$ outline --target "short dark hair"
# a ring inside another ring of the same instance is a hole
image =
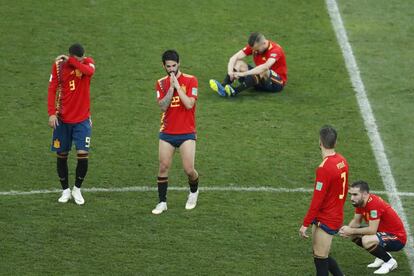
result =
[[[320,133],[320,140],[324,148],[329,149],[333,149],[335,146],[337,138],[337,132],[332,126],[328,125],[324,125],[320,130],[319,135]]]
[[[260,40],[264,38],[264,35],[258,32],[255,32],[251,33],[248,39],[248,43],[250,47],[253,47],[255,43],[260,41]]]
[[[162,61],[165,66],[166,61],[168,60],[177,61],[175,62],[179,63],[179,55],[177,51],[175,50],[166,50],[162,55]]]
[[[370,190],[369,187],[368,183],[364,181],[360,180],[358,181],[357,181],[353,183],[352,183],[351,187],[354,188],[360,188],[358,189],[362,192],[366,192],[369,193]]]
[[[70,55],[74,55],[78,57],[83,57],[84,53],[84,49],[82,45],[78,43],[76,43],[74,44],[69,47],[69,53]]]

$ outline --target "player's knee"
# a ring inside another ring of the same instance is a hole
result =
[[[56,154],[57,158],[63,159],[67,159],[68,157],[68,152],[57,152]]]
[[[366,249],[370,248],[375,245],[379,243],[378,242],[377,240],[372,238],[372,236],[366,235],[361,238],[362,242],[362,246]]]
[[[249,71],[248,70],[248,65],[243,61],[240,60],[236,62],[235,66],[234,66],[236,71],[241,72]]]
[[[160,174],[164,174],[167,173],[170,167],[169,163],[161,161],[159,164],[159,172]]]

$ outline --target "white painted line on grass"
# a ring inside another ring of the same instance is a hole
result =
[[[342,51],[346,66],[354,89],[356,93],[356,97],[370,142],[385,188],[389,195],[389,199],[390,203],[397,212],[403,221],[407,232],[407,243],[405,247],[405,251],[407,255],[412,272],[414,272],[414,244],[406,214],[402,205],[393,175],[391,169],[378,128],[363,82],[361,78],[359,69],[350,44],[347,35],[338,7],[336,0],[326,0],[326,3],[333,27],[340,47]]]
[[[257,192],[280,193],[309,193],[313,192],[313,189],[305,188],[287,188],[281,187],[261,186],[257,187],[253,186],[208,186],[206,187],[200,186],[200,191],[205,192]],[[104,188],[102,187],[82,188],[82,192],[87,193],[108,192],[106,193],[127,192],[157,192],[157,186],[131,186],[129,187],[122,187]],[[40,189],[42,190],[20,191],[0,191],[0,196],[18,196],[31,195],[42,194],[59,193],[63,190],[59,189]],[[186,192],[190,189],[187,187],[179,187],[171,186],[167,188],[171,191],[184,191]],[[414,197],[414,192],[399,192],[398,196]],[[385,194],[389,195],[389,193],[385,191],[372,191],[372,193],[377,194]]]

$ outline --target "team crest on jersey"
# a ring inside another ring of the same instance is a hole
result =
[[[198,94],[198,89],[195,87],[193,87],[192,90],[192,94],[193,96],[197,96]]]
[[[377,218],[378,217],[377,210],[371,210],[370,213],[370,217],[373,218]]]
[[[316,185],[315,189],[318,191],[321,191],[323,187],[323,183],[321,182],[317,182]]]
[[[53,143],[53,147],[56,148],[60,148],[60,143],[59,139],[55,139]]]

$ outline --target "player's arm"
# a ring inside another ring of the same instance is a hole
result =
[[[174,91],[174,88],[171,84],[166,94],[163,97],[161,93],[164,93],[164,88],[160,83],[160,81],[158,81],[156,85],[157,96],[158,100],[158,104],[161,110],[164,112],[167,110],[171,103]]]
[[[235,65],[238,60],[241,60],[247,56],[243,50],[241,50],[236,53],[229,59],[228,66],[228,74],[232,79],[234,76],[234,69]]]
[[[320,167],[317,171],[316,176],[313,195],[311,203],[307,213],[303,221],[303,226],[308,227],[310,224],[316,217],[321,207],[322,203],[323,203],[328,190],[328,185],[329,183],[327,175],[324,168]]]
[[[58,85],[57,75],[56,68],[56,64],[54,63],[52,67],[51,73],[49,81],[48,92],[48,107],[49,123],[48,121],[49,126],[55,128],[58,124],[58,122],[56,114],[57,110],[56,109],[56,93]]]
[[[269,58],[265,63],[253,68],[252,69],[245,72],[241,72],[235,73],[235,76],[238,77],[242,77],[250,75],[259,75],[265,72],[271,68],[276,61],[277,60],[273,58]]]
[[[74,56],[70,56],[68,59],[68,63],[76,68],[84,74],[84,75],[91,76],[94,74],[95,70],[95,66],[93,62],[88,60],[87,64],[85,64],[81,62],[76,58]]]
[[[361,225],[362,219],[362,215],[360,214],[355,214],[353,219],[349,222],[348,226],[352,228],[359,228]]]
[[[357,235],[375,235],[377,232],[380,221],[380,219],[377,219],[373,220],[369,220],[369,222],[368,227],[357,228],[353,228],[349,226],[345,226],[341,228],[341,233],[346,236]]]
[[[192,109],[196,101],[196,99],[187,95],[187,92],[180,86],[178,81],[175,75],[173,73],[171,76],[172,83],[175,89],[176,89],[181,101],[186,109]]]

